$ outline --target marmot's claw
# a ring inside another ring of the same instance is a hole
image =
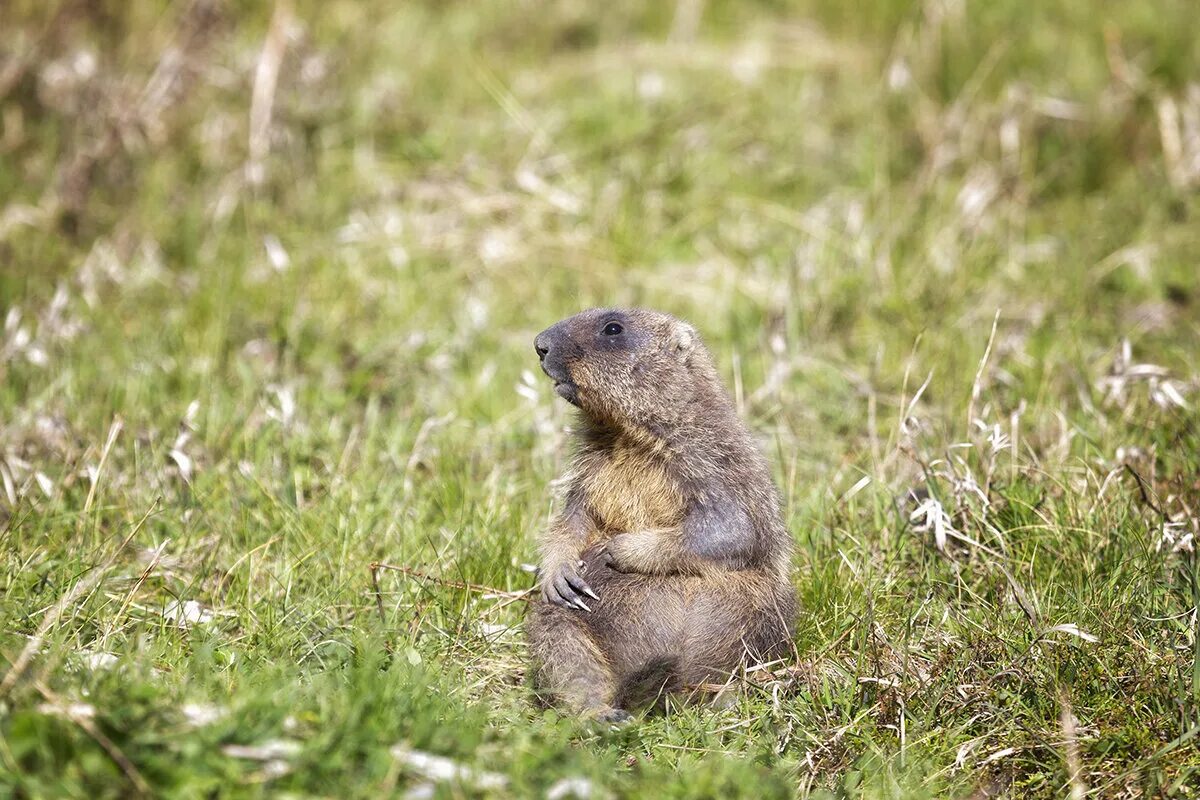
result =
[[[577,571],[568,563],[560,565],[547,579],[543,587],[543,593],[546,600],[554,604],[569,608],[591,612],[590,608],[583,599],[582,594],[598,600],[598,596],[579,575]]]

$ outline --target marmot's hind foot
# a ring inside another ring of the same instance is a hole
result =
[[[634,718],[629,712],[620,708],[611,707],[598,710],[591,715],[593,719],[597,722],[616,727],[622,727],[631,723]]]

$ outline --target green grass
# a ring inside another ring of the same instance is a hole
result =
[[[272,12],[243,3],[51,4],[16,2],[0,50],[16,78],[0,89],[0,455],[0,796],[122,798],[141,785],[160,796],[398,796],[428,780],[395,746],[504,776],[501,789],[470,779],[435,783],[438,796],[541,796],[565,778],[589,779],[596,797],[1065,797],[1196,796],[1200,691],[1194,555],[1173,545],[1200,525],[1200,312],[1200,42],[1193,3],[760,1],[755,3],[297,2],[283,52],[261,184],[245,181],[253,87]],[[523,604],[462,583],[516,593],[531,586],[536,539],[555,509],[550,481],[563,470],[571,414],[534,372],[533,334],[579,308],[613,303],[656,306],[697,324],[775,468],[797,544],[798,663],[751,680],[727,708],[682,707],[611,734],[533,707],[524,678]],[[943,547],[910,519],[915,489],[938,501],[954,531]],[[381,570],[373,592],[372,562],[409,567],[424,576]]]

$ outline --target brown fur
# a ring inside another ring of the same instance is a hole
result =
[[[538,336],[538,352],[559,393],[583,411],[565,507],[540,544],[544,596],[532,605],[527,628],[535,666],[535,688],[545,700],[610,719],[685,685],[718,681],[747,661],[780,657],[790,648],[795,599],[789,577],[792,540],[783,524],[777,494],[765,462],[735,412],[709,356],[692,326],[664,314],[642,310],[591,310],[565,320]],[[590,589],[592,594],[562,584],[563,577]],[[622,329],[618,336],[602,333],[614,321]]]

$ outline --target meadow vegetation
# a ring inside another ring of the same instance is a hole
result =
[[[1200,527],[1200,31],[1194,1],[802,0],[311,2],[7,0],[0,14],[0,796],[23,797],[230,796],[413,797],[1195,797],[1200,789],[1200,670],[1195,543]],[[598,730],[530,703],[521,623],[537,538],[553,512],[573,414],[535,369],[533,334],[585,306],[630,304],[669,310],[698,326],[775,470],[796,544],[797,658],[741,675],[723,707],[677,707],[617,732]]]

